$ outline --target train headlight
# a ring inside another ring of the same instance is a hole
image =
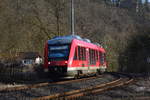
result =
[[[67,62],[69,61],[65,61],[65,64],[69,63]]]
[[[51,64],[49,61],[48,64]]]

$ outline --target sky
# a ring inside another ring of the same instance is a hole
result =
[[[146,0],[142,0],[143,4],[145,1]],[[150,3],[150,0],[148,0],[149,1]]]

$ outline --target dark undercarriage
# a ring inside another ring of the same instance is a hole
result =
[[[58,77],[56,78],[60,77],[64,77],[67,76],[67,67],[65,66],[49,66],[49,72],[50,76],[55,77],[53,78]]]

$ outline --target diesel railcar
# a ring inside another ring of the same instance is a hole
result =
[[[106,52],[103,47],[98,44],[91,43],[90,40],[86,39],[82,39],[81,37],[73,35],[69,35],[71,36],[66,36],[56,37],[52,39],[47,41],[45,45],[44,56],[44,66],[45,70],[49,71],[50,74],[55,76],[68,77],[70,76],[73,77],[77,75],[88,73],[98,72],[105,72],[107,68],[106,63],[106,58],[105,56]]]

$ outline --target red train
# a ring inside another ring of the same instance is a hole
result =
[[[45,46],[44,55],[44,68],[49,71],[51,75],[59,75],[64,77],[67,76],[75,76],[86,73],[97,72],[102,72],[106,71],[107,68],[106,63],[105,51],[103,47],[97,44],[94,44],[90,42],[91,41],[87,39],[83,39],[78,36],[71,35],[69,36],[56,37],[50,40],[48,40]]]

